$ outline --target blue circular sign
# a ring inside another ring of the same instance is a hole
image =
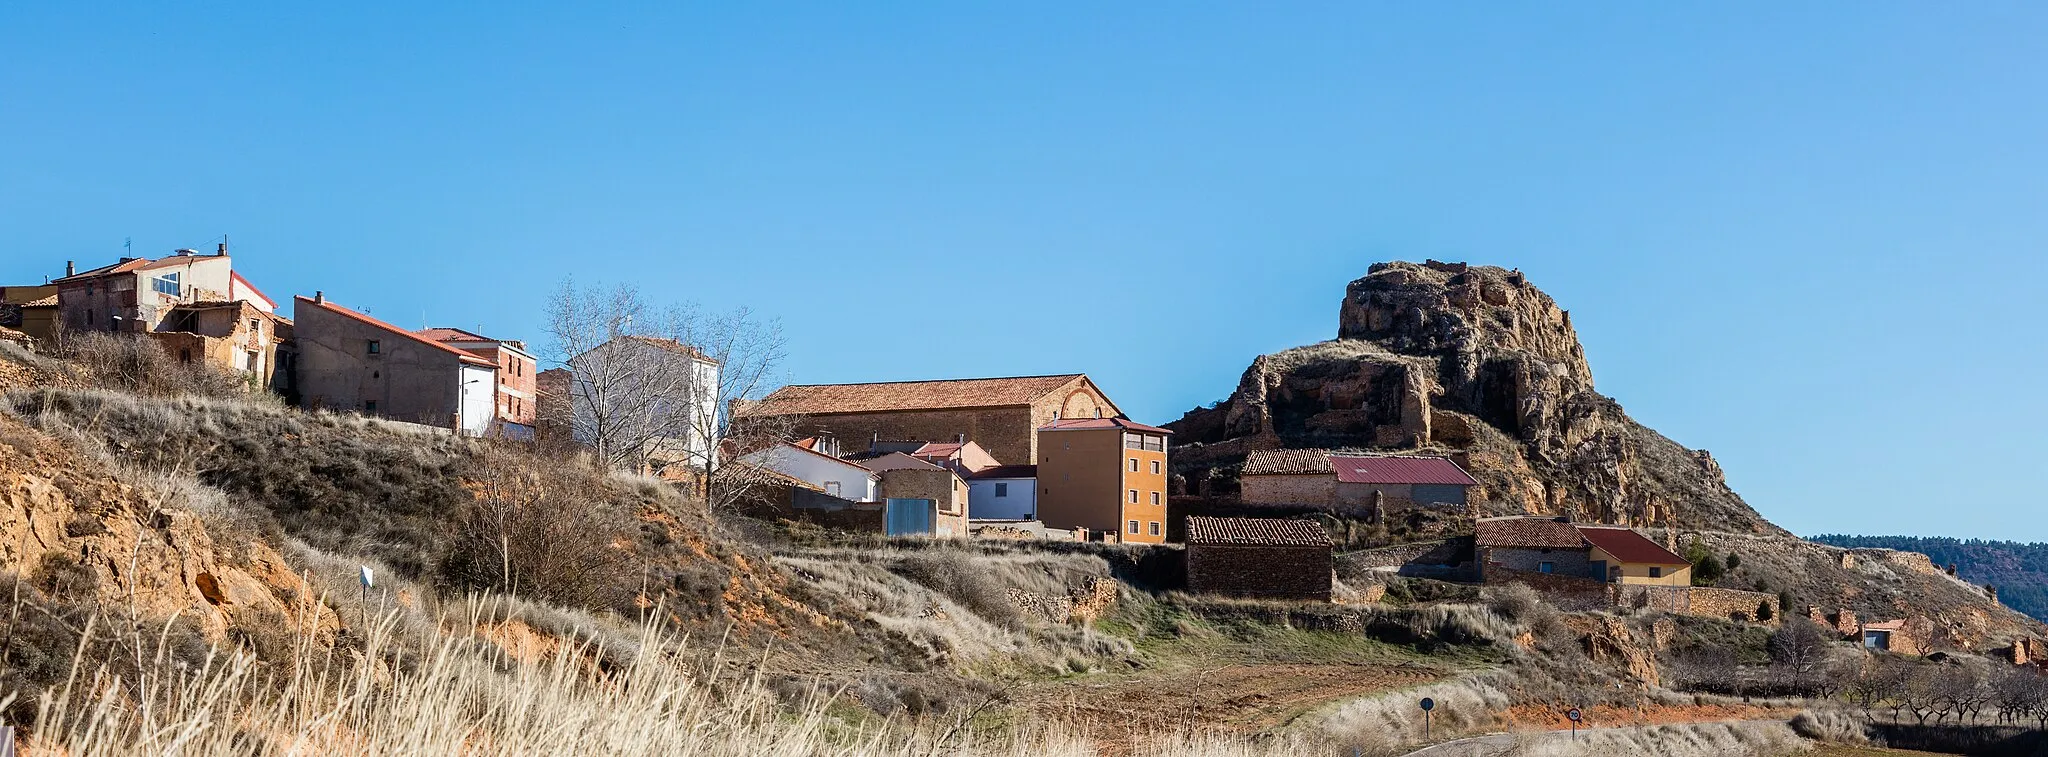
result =
[[[1425,711],[1430,711],[1434,709],[1436,702],[1431,698],[1426,697],[1420,700],[1420,708]]]

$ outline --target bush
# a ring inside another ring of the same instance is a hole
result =
[[[57,355],[76,365],[91,382],[103,387],[154,397],[198,396],[205,397],[240,397],[249,394],[250,386],[247,381],[203,361],[183,362],[171,357],[155,339],[139,335],[86,332],[68,336]]]

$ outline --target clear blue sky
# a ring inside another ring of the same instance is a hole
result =
[[[1087,371],[1137,419],[1159,423],[1227,394],[1252,356],[1333,336],[1342,288],[1375,260],[1436,258],[1519,267],[1573,312],[1600,386],[1643,422],[1721,459],[1736,489],[1767,516],[1798,532],[1888,532],[2048,540],[2038,473],[2048,455],[2048,360],[2039,305],[2048,277],[2048,7],[2039,4],[1759,3],[1343,4],[1274,4],[752,5],[748,8],[417,9],[394,4],[149,4],[125,8],[11,2],[0,13],[0,283],[21,283],[119,257],[124,237],[150,256],[231,236],[239,269],[276,297],[316,290],[402,324],[478,326],[496,336],[537,338],[540,300],[561,278],[637,282],[664,299],[749,305],[786,321],[790,379],[804,383]]]

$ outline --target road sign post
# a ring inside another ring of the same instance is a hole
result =
[[[1425,738],[1431,738],[1431,714],[1436,704],[1433,698],[1426,697],[1420,700],[1420,705],[1425,717]]]
[[[1582,718],[1582,713],[1579,708],[1573,707],[1565,715],[1571,723],[1572,729],[1572,738],[1576,741],[1576,730]]]

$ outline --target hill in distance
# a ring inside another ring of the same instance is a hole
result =
[[[1957,576],[1974,583],[1997,587],[1999,600],[2008,607],[2040,620],[2048,620],[2048,544],[1939,537],[1895,536],[1860,536],[1829,534],[1810,538],[1813,542],[1849,548],[1879,548],[1925,553],[1937,566],[1955,565]]]

